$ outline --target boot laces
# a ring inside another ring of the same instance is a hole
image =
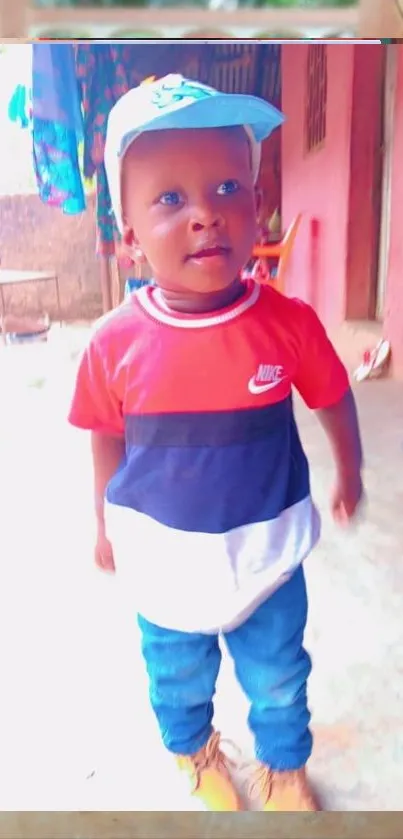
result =
[[[298,784],[299,792],[317,808],[315,797],[307,784],[305,776],[301,777],[298,772],[294,770],[274,772],[269,766],[259,763],[255,767],[254,773],[252,777],[249,781],[247,794],[251,801],[259,801],[267,804],[272,797],[275,786],[277,790],[293,782]]]
[[[252,778],[249,778],[247,786],[247,792],[248,798],[252,801],[264,800],[265,802],[269,801],[272,795],[273,787],[273,773],[269,766],[262,764],[254,764],[254,770]],[[250,770],[251,766],[250,762],[247,768]]]
[[[222,751],[221,746],[226,744],[237,750],[235,744],[228,740],[222,740],[219,732],[214,732],[211,736],[205,747],[199,751],[196,755],[192,756],[192,760],[194,791],[198,789],[200,785],[203,772],[213,767],[229,776],[229,767],[236,767],[236,761],[228,756]]]

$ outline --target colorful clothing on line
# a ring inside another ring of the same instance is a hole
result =
[[[112,212],[108,186],[103,164],[103,157],[107,120],[111,107],[129,89],[137,85],[150,74],[163,74],[177,71],[189,56],[186,44],[178,48],[162,44],[157,48],[144,45],[80,43],[76,45],[40,42],[33,45],[33,131],[34,161],[39,193],[43,201],[71,213],[81,212],[86,206],[85,192],[80,167],[80,145],[83,141],[83,172],[85,177],[91,179],[96,175],[97,203],[97,253],[108,256],[113,256],[120,238]]]
[[[71,45],[42,44],[33,44],[32,89],[32,117],[33,159],[39,194],[45,203],[59,207],[66,213],[75,214],[83,211],[87,207],[79,160],[78,146],[83,138],[83,127],[74,62],[74,54]]]
[[[113,255],[119,236],[111,206],[109,191],[103,160],[107,121],[110,110],[115,103],[129,88],[137,85],[141,80],[141,76],[133,65],[133,56],[132,47],[125,45],[102,45],[80,44],[75,47],[75,62],[83,113],[85,139],[84,144],[84,173],[86,177],[92,177],[96,171],[97,177],[97,252],[106,255]]]
[[[80,172],[76,137],[75,133],[61,124],[35,118],[33,124],[33,157],[39,195],[44,202],[52,206],[59,207],[67,214],[77,214],[86,209],[86,199]]]
[[[25,129],[29,127],[32,116],[32,108],[30,92],[25,85],[18,84],[11,98],[8,109],[8,116],[11,121],[19,124],[21,128]]]

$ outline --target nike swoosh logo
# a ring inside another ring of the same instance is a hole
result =
[[[260,385],[256,384],[255,377],[252,377],[249,382],[248,387],[250,393],[256,395],[266,392],[276,387],[288,377],[284,376],[272,382]]]

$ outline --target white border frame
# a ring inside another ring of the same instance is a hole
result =
[[[224,36],[249,38],[263,32],[303,33],[305,37],[328,37],[340,32],[350,33],[350,38],[356,35],[360,17],[360,7],[342,9],[338,8],[315,9],[311,8],[293,9],[241,9],[233,11],[218,11],[189,8],[155,9],[102,8],[98,9],[90,8],[69,9],[65,8],[36,8],[26,0],[0,0],[0,39],[17,39],[35,37],[41,30],[59,28],[74,31],[91,30],[94,38],[111,37],[113,32],[123,28],[162,32],[166,38],[183,37],[199,30],[222,31]],[[382,0],[386,4],[390,0]]]
[[[330,38],[336,32],[346,32],[347,36],[367,39],[397,37],[403,37],[403,0],[361,0],[355,9],[243,9],[230,12],[190,9],[149,10],[145,9],[92,9],[86,8],[74,9],[35,9],[29,0],[0,0],[0,40],[29,40],[43,27],[89,28],[93,31],[97,19],[102,33],[97,36],[109,38],[111,30],[127,26],[134,29],[153,28],[164,31],[166,38],[183,36],[195,29],[221,30],[230,37],[250,37],[262,31],[307,31],[307,37],[311,37],[309,30],[313,29],[312,37],[321,37],[321,31]]]

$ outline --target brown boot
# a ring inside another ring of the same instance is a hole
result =
[[[220,736],[217,732],[212,734],[207,744],[196,754],[189,756],[177,756],[177,763],[179,768],[187,773],[192,784],[192,794],[203,803],[208,811],[239,811],[243,810],[240,798],[232,781],[228,768],[229,761],[220,749]]]
[[[262,763],[257,770],[251,785],[251,794],[260,800],[261,810],[269,812],[315,812],[321,809],[311,788],[307,777],[305,767],[294,771],[273,771]]]

